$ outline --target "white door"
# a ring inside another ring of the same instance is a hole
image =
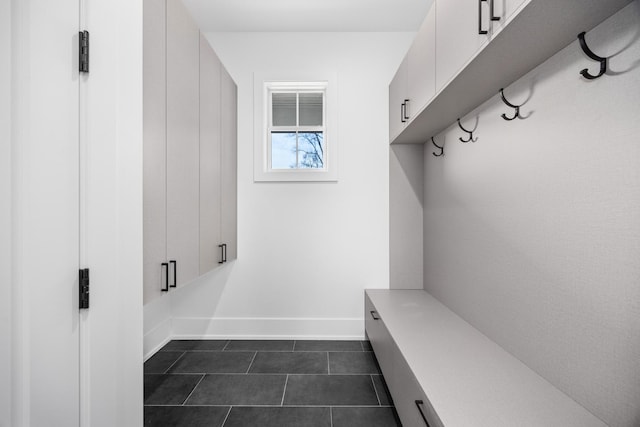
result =
[[[79,248],[79,78],[77,56],[79,21],[79,0],[29,0],[12,3],[17,9],[14,35],[18,49],[14,52],[15,94],[14,122],[18,132],[13,144],[15,152],[13,192],[14,196],[14,290],[17,294],[13,327],[17,342],[15,371],[19,384],[13,394],[19,409],[13,416],[19,426],[79,426],[79,326],[78,291]]]

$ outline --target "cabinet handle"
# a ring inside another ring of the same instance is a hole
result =
[[[169,287],[176,288],[177,286],[177,264],[176,260],[170,260],[169,263],[172,264],[173,264],[173,284]]]
[[[482,35],[488,34],[488,31],[482,29],[482,3],[488,1],[486,0],[479,0],[479,14],[478,12],[479,20],[479,34]]]
[[[379,320],[380,318],[379,316],[377,317],[376,318],[377,312],[372,310],[371,312],[370,310],[370,313],[373,319],[375,320]]]
[[[221,244],[217,246],[221,249],[220,257],[220,261],[218,261],[218,264],[223,264],[225,262],[224,259],[224,244]]]
[[[421,400],[415,400],[415,403],[427,427],[430,427],[430,425],[422,409],[422,405],[424,405],[424,402]]]
[[[223,262],[226,263],[227,261],[227,243],[223,244]]]
[[[405,99],[404,106],[405,104],[404,113],[404,119],[407,120],[410,118],[408,114],[407,115],[408,107],[410,101],[409,99]]]
[[[162,263],[161,265],[165,270],[165,287],[160,290],[163,292],[168,292],[169,290],[169,264],[167,263]]]
[[[405,117],[406,115],[406,104],[402,102],[400,111],[401,113],[401,121],[402,123],[406,123]]]
[[[494,0],[490,0],[490,17],[491,21],[500,21],[501,18],[499,16],[495,16],[494,13]]]

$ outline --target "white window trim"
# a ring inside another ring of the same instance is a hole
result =
[[[337,121],[337,78],[335,74],[313,75],[306,73],[287,73],[287,79],[270,78],[274,75],[255,73],[254,78],[254,182],[279,182],[338,181],[337,154],[338,150]],[[325,167],[321,169],[271,169],[270,157],[271,153],[269,128],[270,120],[269,95],[271,90],[288,90],[324,92],[323,119],[325,150]]]

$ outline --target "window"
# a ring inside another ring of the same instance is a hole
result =
[[[256,114],[258,105],[263,109],[254,117],[263,119],[261,124],[256,123],[256,132],[254,170],[255,181],[335,181],[337,177],[336,161],[337,141],[335,132],[331,125],[335,126],[334,112],[329,110],[335,109],[331,81],[299,82],[266,81],[256,81],[256,87],[260,87],[260,94],[256,93]]]
[[[326,162],[324,133],[324,102],[325,92],[317,89],[300,90],[290,89],[274,88],[269,90],[269,119],[267,132],[269,156],[269,166],[271,170],[286,169],[323,169]]]

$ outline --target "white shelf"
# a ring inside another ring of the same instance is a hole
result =
[[[532,0],[498,33],[491,40],[475,57],[436,94],[423,110],[416,114],[415,119],[390,143],[395,144],[424,143],[440,133],[459,118],[463,117],[492,96],[498,95],[499,89],[509,85],[566,46],[577,39],[578,32],[588,31],[632,1],[630,0],[568,0],[558,1]],[[585,66],[594,67],[594,63],[585,57]],[[575,70],[578,79],[580,70]]]
[[[607,427],[603,422],[454,313],[426,292],[421,290],[367,290],[366,293],[393,340],[442,423],[445,427],[498,427],[502,426],[537,427]]]

